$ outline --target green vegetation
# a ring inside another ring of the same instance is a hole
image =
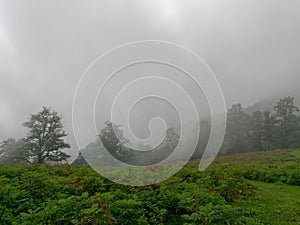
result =
[[[228,112],[228,124],[222,150],[222,154],[243,153],[218,157],[213,164],[204,172],[197,171],[199,161],[193,161],[171,178],[159,184],[141,187],[130,187],[117,184],[101,177],[95,171],[88,167],[81,153],[73,165],[49,165],[47,162],[66,163],[69,156],[61,150],[70,146],[63,141],[66,134],[63,129],[62,118],[54,111],[46,107],[40,112],[31,116],[30,120],[23,124],[29,131],[25,138],[18,140],[10,138],[0,144],[0,184],[0,224],[83,224],[117,224],[144,225],[153,224],[157,225],[166,224],[170,225],[183,224],[189,225],[204,224],[300,224],[300,150],[285,150],[263,151],[280,148],[299,148],[300,118],[297,113],[298,109],[294,104],[294,99],[289,96],[280,100],[274,107],[274,112],[255,112],[251,115],[245,114],[240,104],[234,105]],[[99,133],[99,139],[86,147],[94,153],[101,149],[103,144],[109,149],[111,154],[122,161],[137,161],[143,165],[152,165],[154,161],[160,160],[164,153],[170,153],[178,143],[178,136],[175,129],[168,129],[163,144],[155,157],[137,157],[139,153],[129,152],[122,145],[127,142],[119,126],[108,121],[105,128]],[[209,121],[202,121],[205,136],[200,138],[197,153],[193,156],[198,159],[209,135]],[[133,179],[132,173],[136,167],[128,167],[128,172],[114,174],[120,181]],[[176,161],[163,166],[162,174],[176,168]],[[150,179],[144,173],[138,173],[137,179]],[[112,162],[106,162],[104,170],[111,170]],[[150,171],[158,168],[149,166]],[[115,129],[120,137],[116,138]]]
[[[256,196],[245,203],[242,203],[244,208],[252,209],[250,208],[262,209],[260,215],[264,221],[269,221],[270,224],[279,224],[277,225],[286,224],[299,224],[300,218],[300,186],[291,186],[283,184],[277,183],[267,183],[256,181],[251,182],[257,189]]]
[[[255,111],[250,115],[244,112],[243,107],[239,104],[234,105],[228,110],[227,117],[226,133],[224,139],[220,152],[223,155],[279,149],[300,148],[300,121],[299,110],[295,105],[293,97],[284,97],[275,104],[272,111]],[[63,141],[66,135],[63,129],[62,117],[55,111],[44,106],[41,111],[31,116],[30,120],[22,124],[29,130],[25,138],[18,140],[11,138],[5,140],[0,143],[0,163],[7,164],[36,163],[40,164],[45,163],[67,163],[67,159],[71,157],[62,150],[71,146]],[[124,135],[120,125],[114,124],[110,121],[106,121],[95,142],[88,144],[85,148],[81,150],[85,158],[93,157],[98,153],[102,154],[101,165],[115,166],[116,160],[107,159],[105,148],[113,158],[117,159],[130,165],[137,166],[153,165],[167,158],[178,144],[180,138],[178,134],[180,130],[170,127],[167,129],[165,138],[157,148],[147,151],[137,151],[126,146],[130,145],[129,141]],[[205,120],[200,122],[201,129],[200,136],[192,159],[197,159],[201,158],[206,147],[210,134],[211,129],[210,120]],[[86,162],[80,158],[74,164],[83,164]],[[185,143],[191,142],[191,139],[185,139]],[[176,161],[184,161],[179,156]],[[194,137],[195,133],[190,136]]]
[[[27,136],[19,140],[16,140],[12,138],[7,139],[0,143],[0,163],[5,164],[9,164],[36,163],[40,164],[48,162],[67,163],[67,160],[70,156],[61,150],[66,148],[70,148],[70,145],[64,142],[64,139],[67,135],[63,129],[62,117],[56,112],[50,108],[44,107],[41,111],[35,114],[31,115],[30,119],[22,125],[29,129],[28,130]]]
[[[230,156],[219,157],[211,167],[203,172],[197,171],[197,162],[193,161],[173,177],[159,184],[143,187],[130,187],[116,184],[101,177],[89,167],[81,166],[33,164],[29,165],[0,165],[0,218],[1,224],[298,224],[300,220],[300,187],[299,183],[300,173],[300,150],[278,151],[247,153]]]
[[[245,111],[240,104],[233,105],[228,112],[226,133],[221,152],[224,154],[240,153],[258,151],[279,149],[298,148],[300,147],[300,141],[299,137],[300,131],[300,123],[299,110],[295,105],[293,97],[284,97],[275,104],[272,111],[255,111],[250,115],[244,112]]]
[[[255,195],[245,201],[238,201],[234,204],[241,206],[243,209],[248,210],[257,209],[256,213],[258,217],[272,225],[291,224],[300,224],[300,150],[276,150],[274,151],[238,154],[231,156],[226,156],[220,157],[216,160],[215,167],[221,165],[225,162],[229,163],[232,168],[236,168],[240,170],[249,183],[255,187]]]

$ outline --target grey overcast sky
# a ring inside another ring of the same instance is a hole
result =
[[[43,105],[50,106],[63,115],[70,142],[74,143],[72,135],[71,114],[72,99],[77,84],[83,72],[91,61],[108,50],[123,43],[146,39],[164,40],[179,43],[193,50],[207,62],[217,76],[223,90],[227,106],[240,101],[246,106],[266,97],[287,91],[299,89],[300,79],[300,0],[226,0],[133,0],[129,1],[121,0],[107,1],[101,0],[88,1],[66,0],[51,0],[46,1],[32,0],[21,1],[11,0],[0,0],[0,140],[10,137],[22,137],[25,131],[20,124],[28,119],[29,115],[40,110]],[[72,151],[77,152],[76,147],[72,145]]]

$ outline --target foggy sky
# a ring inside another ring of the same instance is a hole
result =
[[[176,0],[96,1],[54,0],[48,1],[28,0],[24,1],[0,0],[0,140],[10,137],[23,137],[25,130],[20,124],[28,119],[30,115],[40,110],[43,105],[50,106],[63,115],[66,129],[69,134],[68,140],[72,145],[71,153],[76,155],[77,150],[72,133],[71,114],[73,96],[77,83],[88,65],[97,57],[112,48],[128,42],[147,39],[165,40],[181,44],[193,50],[204,59],[215,73],[223,90],[227,106],[239,102],[246,106],[266,97],[299,89],[300,79],[300,0],[244,0],[203,0]]]

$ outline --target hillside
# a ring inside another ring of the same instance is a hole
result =
[[[295,104],[299,109],[300,107],[300,92],[299,90],[295,90],[293,91],[288,91],[279,95],[279,94],[277,95],[262,99],[259,101],[247,107],[246,107],[244,111],[248,114],[251,114],[256,111],[272,111],[274,106],[278,101],[280,99],[286,96],[290,96],[295,98]]]
[[[138,225],[143,224],[236,224],[300,224],[300,150],[294,150],[286,151],[279,150],[270,152],[248,153],[219,157],[206,171],[202,172],[197,171],[198,161],[192,161],[175,176],[161,183],[143,187],[132,187],[119,185],[104,179],[87,166],[72,166],[62,165],[58,166],[44,165],[0,165],[0,218],[1,224],[134,224]]]

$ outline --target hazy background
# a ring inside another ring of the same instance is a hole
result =
[[[146,39],[159,39],[179,43],[193,50],[207,62],[217,76],[223,90],[227,106],[239,102],[246,106],[250,105],[264,98],[298,92],[300,83],[300,0],[244,0],[204,0],[178,0],[94,1],[56,0],[46,1],[30,0],[24,1],[0,0],[0,140],[10,137],[23,137],[26,131],[20,124],[28,119],[30,114],[39,111],[43,105],[50,106],[63,115],[66,129],[69,134],[68,140],[73,146],[68,152],[75,156],[77,152],[72,132],[71,114],[73,95],[78,81],[91,61],[111,48],[127,42]]]

